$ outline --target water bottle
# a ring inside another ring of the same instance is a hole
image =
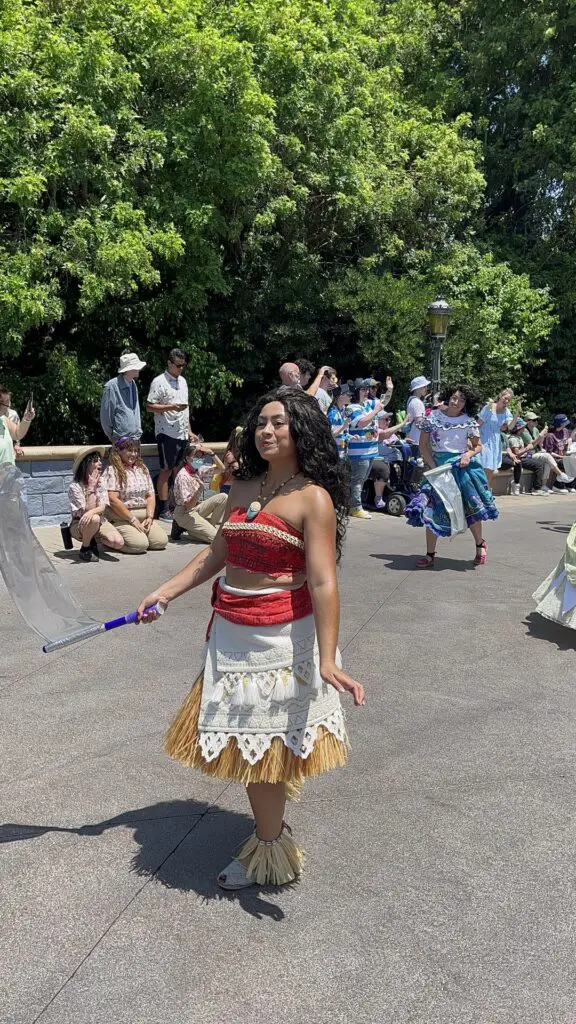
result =
[[[73,549],[73,540],[71,532],[70,525],[68,522],[61,522],[60,527],[63,545],[66,550],[70,550]]]

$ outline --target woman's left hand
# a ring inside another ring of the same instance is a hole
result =
[[[352,694],[356,706],[365,706],[365,700],[364,689],[361,683],[355,681],[334,663],[320,665],[320,673],[324,681],[340,692],[348,692]]]
[[[146,534],[149,532],[153,523],[153,518],[149,516],[142,522],[142,528]]]

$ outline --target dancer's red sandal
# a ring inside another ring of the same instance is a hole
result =
[[[416,563],[416,568],[423,569],[429,569],[434,567],[435,563],[435,552],[430,553],[428,552],[424,557],[419,559]]]
[[[474,566],[482,565],[486,563],[487,559],[487,546],[485,541],[483,540],[480,545],[476,545],[477,552],[474,561]]]

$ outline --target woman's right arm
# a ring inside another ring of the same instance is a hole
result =
[[[436,464],[430,443],[429,437],[426,431],[422,430],[420,436],[419,446],[423,460],[427,467],[430,469],[434,468]]]

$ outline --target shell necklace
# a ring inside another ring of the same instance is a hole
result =
[[[265,497],[263,495],[263,490],[267,482],[268,472],[264,477],[260,485],[260,492],[259,499],[252,501],[248,507],[246,517],[247,521],[251,521],[255,519],[265,504],[271,501],[279,492],[283,487],[299,475],[300,470],[298,470],[283,481],[273,490],[271,494]]]

